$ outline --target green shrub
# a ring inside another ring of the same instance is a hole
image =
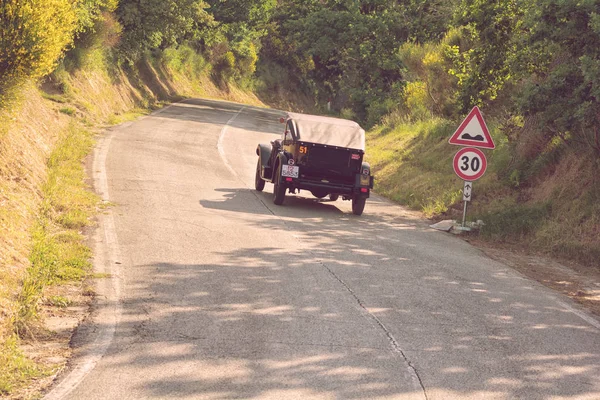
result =
[[[228,82],[234,76],[236,63],[236,59],[234,54],[232,51],[228,51],[220,58],[214,67],[213,70],[215,77],[220,83]]]
[[[254,74],[256,70],[256,66],[258,59],[258,54],[255,46],[251,41],[235,49],[235,52],[237,63],[235,66],[237,74],[242,78],[249,78]]]

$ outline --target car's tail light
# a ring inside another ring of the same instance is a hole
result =
[[[293,178],[289,177],[287,177],[286,180],[288,182],[292,182],[293,180]]]
[[[368,191],[368,189],[366,188],[361,188],[361,192],[363,193],[367,193]]]

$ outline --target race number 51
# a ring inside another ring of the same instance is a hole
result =
[[[454,158],[453,164],[455,173],[461,178],[466,181],[474,181],[483,176],[487,168],[487,161],[483,152],[476,148],[464,148],[457,152]]]

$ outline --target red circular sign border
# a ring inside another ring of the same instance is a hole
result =
[[[454,157],[453,163],[454,173],[462,179],[466,181],[474,181],[482,177],[485,173],[487,169],[487,160],[484,153],[480,150],[476,148],[464,148],[459,150]],[[473,152],[477,154],[481,158],[482,162],[482,166],[481,171],[474,175],[470,177],[463,174],[458,165],[458,161],[462,155],[467,152]]]

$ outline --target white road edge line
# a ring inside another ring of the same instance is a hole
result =
[[[220,156],[225,165],[233,175],[234,177],[239,178],[239,176],[228,161],[223,147],[223,142],[226,131],[229,126],[240,114],[243,111],[248,107],[243,106],[230,120],[226,122],[221,131],[218,139],[217,148]]]
[[[103,321],[93,341],[89,346],[73,363],[72,370],[55,386],[44,396],[42,400],[59,400],[69,395],[95,367],[100,360],[106,353],[112,342],[121,314],[120,298],[121,294],[121,256],[116,232],[113,212],[109,209],[101,219],[100,225],[95,234],[95,242],[94,263],[96,272],[109,274],[110,278],[101,280],[97,287],[98,293],[98,314],[95,318]],[[114,132],[110,133],[99,141],[98,146],[94,149],[93,166],[92,176],[93,175],[97,190],[105,203],[110,201],[106,168],[106,160]],[[222,147],[222,142],[226,129],[246,107],[244,106],[226,123],[221,132],[218,144],[219,154],[230,171],[237,177],[237,174],[227,160]],[[172,104],[148,115],[155,116],[167,111],[176,104]],[[126,127],[132,124],[127,122],[120,127]],[[105,245],[100,247],[103,241]]]
[[[574,314],[588,323],[594,327],[600,330],[600,322],[592,317],[587,315],[583,312],[576,309],[564,302],[560,300],[556,299],[557,303],[568,311]]]
[[[80,356],[73,360],[72,369],[65,378],[48,393],[43,399],[48,400],[62,399],[71,393],[95,367],[98,362],[106,353],[113,340],[116,328],[121,312],[120,300],[121,290],[120,252],[115,227],[113,212],[109,209],[100,219],[100,225],[95,234],[94,268],[97,272],[109,274],[109,278],[101,279],[97,286],[98,294],[97,298],[98,312],[94,317],[95,321],[102,321],[94,340],[87,347]],[[94,152],[93,173],[97,189],[104,202],[109,201],[108,182],[105,165],[108,152],[112,138],[112,133],[103,138]]]
[[[73,360],[72,370],[49,392],[44,396],[42,400],[59,400],[69,395],[95,367],[100,360],[106,353],[113,341],[116,328],[121,316],[121,296],[122,284],[121,266],[122,260],[116,231],[113,211],[109,209],[105,214],[100,216],[100,225],[95,234],[94,269],[98,272],[108,274],[110,278],[100,280],[97,287],[98,293],[97,299],[98,313],[93,319],[102,321],[93,341],[82,355]],[[98,192],[104,202],[110,202],[108,179],[106,171],[106,160],[114,132],[110,132],[100,140],[94,151],[92,175]],[[173,104],[149,114],[149,116],[161,114],[173,106]],[[127,122],[120,127],[126,127],[132,124]]]

